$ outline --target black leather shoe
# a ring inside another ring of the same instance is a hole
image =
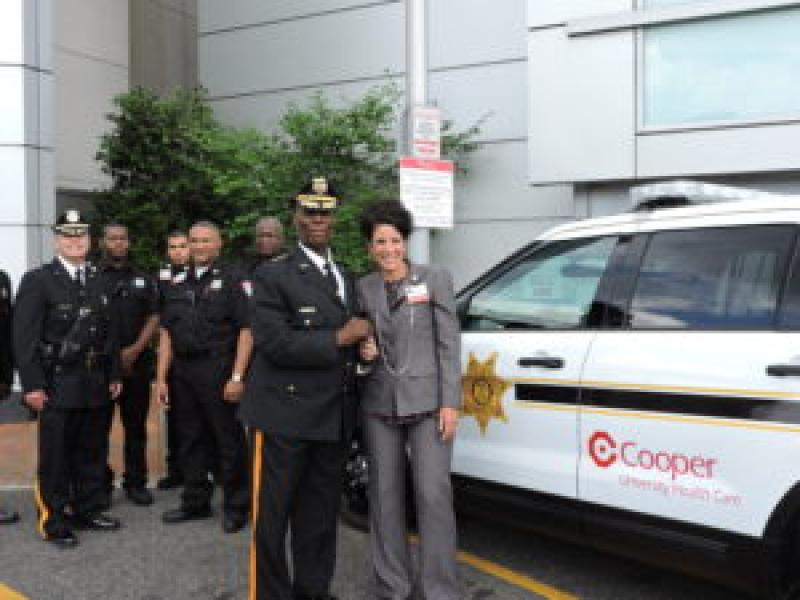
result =
[[[78,539],[72,531],[66,527],[54,534],[48,535],[45,541],[54,545],[60,548],[67,549],[76,547],[78,544]]]
[[[19,514],[15,511],[11,511],[0,507],[0,524],[10,524],[19,521]]]
[[[331,594],[312,595],[298,594],[294,594],[294,600],[338,600],[338,598]]]
[[[157,489],[162,490],[166,490],[173,489],[179,487],[183,485],[183,477],[176,474],[170,474],[160,479],[157,483]]]
[[[99,512],[90,513],[75,515],[71,518],[71,522],[76,529],[83,530],[112,531],[120,529],[122,523],[117,519],[109,515]]]
[[[140,506],[148,506],[154,503],[154,499],[152,493],[144,487],[131,487],[125,489],[126,496],[133,503]]]
[[[223,523],[222,525],[224,533],[235,533],[243,529],[247,522],[247,515],[239,512],[231,511],[226,511],[223,516]]]
[[[212,516],[212,512],[209,506],[199,509],[189,509],[182,507],[178,508],[169,510],[163,513],[162,520],[165,524],[174,524],[194,520],[206,519]]]

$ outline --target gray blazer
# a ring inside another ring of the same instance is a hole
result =
[[[400,297],[395,306],[388,306],[384,281],[380,272],[374,272],[363,277],[357,282],[357,290],[362,309],[375,327],[381,354],[365,377],[362,396],[362,408],[367,414],[403,416],[435,410],[442,406],[457,408],[461,406],[460,365],[460,335],[451,275],[446,270],[436,267],[411,264],[406,284],[401,287]],[[410,302],[408,290],[417,286],[417,292],[426,288],[428,299],[423,302]],[[385,353],[393,358],[391,368],[384,362]]]

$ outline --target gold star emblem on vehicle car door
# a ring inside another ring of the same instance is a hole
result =
[[[463,401],[462,414],[474,417],[479,425],[482,435],[485,435],[486,429],[491,419],[498,419],[508,423],[508,418],[504,412],[502,404],[502,398],[506,390],[510,388],[513,384],[497,376],[496,371],[497,352],[492,353],[485,362],[479,361],[470,351],[466,373],[462,377],[462,391]]]

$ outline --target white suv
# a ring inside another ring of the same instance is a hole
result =
[[[459,508],[483,512],[639,559],[675,566],[753,590],[769,597],[800,598],[800,397],[800,198],[763,196],[749,200],[660,208],[685,198],[730,196],[728,189],[689,183],[636,190],[646,201],[624,215],[580,221],[552,229],[528,247],[508,258],[459,294],[462,319],[464,415],[455,445],[453,469]]]

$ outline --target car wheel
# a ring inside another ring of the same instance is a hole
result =
[[[367,494],[368,478],[368,464],[361,437],[357,434],[353,439],[345,465],[342,504],[340,514],[342,521],[350,527],[363,531],[367,531],[369,527],[368,520],[368,511],[369,507]]]

